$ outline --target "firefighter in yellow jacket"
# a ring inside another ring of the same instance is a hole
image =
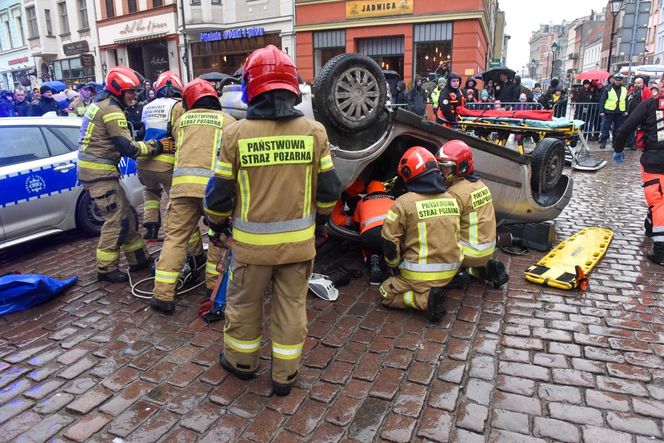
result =
[[[134,142],[131,137],[127,125],[124,109],[136,102],[141,84],[141,75],[127,67],[114,67],[108,72],[105,83],[105,89],[87,109],[84,115],[81,127],[81,138],[79,142],[78,167],[78,179],[89,193],[105,220],[96,252],[97,264],[97,276],[100,281],[106,281],[115,283],[127,281],[127,275],[119,271],[119,249],[123,249],[131,270],[143,269],[149,265],[149,254],[143,239],[136,230],[137,221],[119,181],[120,175],[118,163],[123,156],[133,158],[160,154],[163,149],[170,149],[170,143],[166,141]]]
[[[397,167],[398,175],[405,181],[408,192],[400,196],[388,212],[382,227],[382,236],[384,240],[384,255],[387,265],[398,270],[400,274],[391,277],[382,283],[379,289],[384,305],[395,308],[411,308],[426,311],[429,321],[438,322],[446,314],[443,304],[444,288],[454,277],[461,266],[463,255],[459,240],[459,224],[460,210],[456,199],[446,192],[445,184],[434,155],[423,147],[416,146],[406,150]]]
[[[456,198],[461,210],[460,229],[460,235],[464,256],[462,266],[468,269],[469,274],[481,279],[489,281],[497,288],[506,283],[509,278],[503,263],[497,260],[492,259],[496,243],[496,221],[491,192],[474,171],[474,163],[472,150],[466,143],[460,140],[451,140],[442,146],[436,156],[447,186],[447,192]]]
[[[183,92],[183,100],[187,110],[177,121],[173,129],[176,147],[176,156],[165,221],[166,235],[160,256],[156,266],[154,293],[149,305],[157,311],[172,313],[175,308],[175,291],[181,268],[184,264],[188,241],[194,232],[198,232],[198,225],[203,213],[203,200],[207,183],[213,173],[226,127],[235,120],[222,110],[216,91],[211,83],[201,79],[197,79],[187,84]],[[214,287],[219,274],[216,267],[220,256],[220,249],[211,243],[208,250],[206,269],[206,287],[211,291]]]
[[[227,293],[224,334],[224,349],[220,357],[221,365],[241,379],[250,379],[257,370],[262,339],[263,302],[265,292],[272,281],[271,333],[273,390],[276,395],[288,395],[296,378],[307,332],[306,299],[307,287],[315,254],[315,234],[325,223],[341,192],[340,182],[334,170],[325,129],[322,125],[305,117],[295,107],[299,98],[298,71],[289,56],[273,45],[252,52],[246,61],[243,72],[243,101],[248,104],[247,118],[232,125],[224,133],[220,158],[206,193],[206,210],[213,240],[224,228],[229,216],[233,216],[231,276]]]

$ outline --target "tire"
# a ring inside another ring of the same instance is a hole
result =
[[[377,123],[383,113],[387,113],[385,106],[387,95],[386,81],[381,69],[373,59],[357,54],[340,54],[330,60],[323,68],[315,80],[313,91],[313,105],[322,123],[349,133],[364,130]]]
[[[559,140],[550,138],[546,138],[539,142],[531,154],[531,184],[533,191],[541,194],[549,192],[555,189],[562,175],[565,164],[565,144]]]
[[[84,191],[79,198],[75,210],[75,218],[78,229],[87,235],[92,236],[99,236],[104,223],[104,219],[99,210],[87,191]],[[135,222],[135,229],[138,230],[138,215],[134,207],[130,205],[130,209],[134,217],[133,218]]]
[[[76,221],[78,229],[90,236],[99,236],[104,222],[104,220],[94,202],[87,191],[84,191],[81,195],[76,206]]]

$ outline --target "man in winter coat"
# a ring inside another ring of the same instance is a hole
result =
[[[408,93],[407,97],[409,110],[417,115],[424,116],[426,112],[426,108],[427,100],[426,91],[422,87],[423,82],[421,78],[417,78],[414,85]]]
[[[609,136],[609,132],[611,129],[614,140],[618,130],[624,122],[627,115],[627,90],[623,83],[623,78],[621,74],[615,74],[613,77],[613,85],[605,88],[599,103],[600,109],[600,116],[603,116],[604,120],[602,127],[602,132],[600,138],[600,148],[604,149]]]
[[[448,75],[448,83],[441,93],[439,98],[436,116],[438,122],[449,127],[456,127],[456,123],[458,119],[457,108],[463,106],[465,102],[465,98],[460,88],[461,77],[454,73]]]
[[[213,174],[224,131],[235,119],[221,110],[221,106],[214,86],[205,80],[197,79],[186,85],[182,94],[187,111],[176,121],[172,130],[177,148],[174,167],[172,184],[169,191],[169,203],[166,214],[166,233],[164,243],[156,267],[154,293],[149,305],[155,310],[171,314],[175,308],[175,291],[181,268],[184,264],[189,241],[193,233],[199,232],[198,224],[203,215],[203,201],[207,181]],[[219,274],[216,269],[221,251],[216,245],[210,244],[207,254],[206,277],[206,287],[210,293],[215,286]],[[200,234],[192,237],[200,239]]]
[[[518,101],[519,93],[516,92],[516,87],[512,80],[508,78],[507,74],[502,71],[499,75],[499,82],[495,85],[495,89],[494,98],[502,103],[513,103]]]
[[[22,87],[17,87],[14,91],[14,115],[20,117],[30,116],[31,106],[26,97],[26,92]]]
[[[393,104],[398,105],[407,105],[399,107],[404,108],[408,105],[408,95],[406,89],[406,84],[404,81],[400,81],[397,83],[396,94],[394,98]]]
[[[270,341],[272,351],[271,372],[273,391],[278,396],[287,396],[296,380],[307,333],[306,297],[315,254],[315,231],[321,232],[341,193],[341,183],[334,170],[325,128],[319,123],[305,117],[295,106],[300,99],[297,68],[289,56],[273,45],[269,45],[250,54],[243,68],[243,101],[248,105],[246,118],[231,125],[224,131],[219,158],[206,192],[205,207],[212,242],[219,241],[219,233],[227,228],[228,218],[232,215],[232,257],[225,312],[224,348],[220,356],[220,365],[243,381],[252,378],[259,367],[265,292],[272,282]]]
[[[149,253],[142,238],[135,228],[137,221],[124,191],[120,183],[120,174],[117,164],[123,156],[135,158],[139,156],[156,155],[160,154],[164,148],[171,149],[170,143],[163,143],[159,141],[137,142],[133,140],[128,130],[124,109],[134,103],[137,99],[142,77],[138,73],[127,67],[120,66],[110,69],[106,77],[104,92],[97,96],[95,103],[89,106],[83,118],[81,125],[77,168],[78,178],[104,217],[104,222],[96,251],[98,280],[114,283],[124,282],[128,280],[127,274],[119,271],[119,249],[123,249],[131,270],[138,270],[150,266]]]
[[[437,108],[440,95],[442,91],[445,87],[447,83],[447,81],[445,77],[439,77],[437,81],[437,83],[436,87],[432,90],[431,95],[431,102],[435,109],[436,108]]]
[[[644,148],[640,160],[645,198],[648,206],[648,210],[645,222],[645,235],[651,238],[653,242],[653,252],[646,256],[650,261],[664,267],[664,127],[660,124],[664,116],[664,98],[661,94],[641,102],[618,130],[613,142],[614,160],[618,165],[624,161],[624,147],[630,133],[640,125],[644,133]],[[660,80],[660,90],[664,85],[664,75]]]
[[[10,99],[12,95],[11,91],[0,91],[0,117],[10,117],[14,116],[14,105],[12,100]]]
[[[430,322],[439,322],[445,314],[443,303],[445,287],[454,277],[461,265],[463,254],[459,241],[460,219],[459,205],[454,197],[447,193],[435,156],[423,147],[415,146],[406,151],[399,162],[397,172],[406,183],[408,192],[399,197],[388,212],[383,225],[384,255],[387,265],[399,271],[399,275],[392,276],[382,283],[379,289],[383,304],[389,307],[404,309],[410,308],[425,311]]]
[[[60,114],[60,108],[57,101],[52,98],[53,91],[50,87],[46,86],[41,86],[39,92],[40,90],[40,98],[37,104],[32,106],[31,116],[41,116],[49,112],[55,112],[56,114]]]

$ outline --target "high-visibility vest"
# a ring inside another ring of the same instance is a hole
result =
[[[621,90],[620,98],[619,99],[613,87],[610,88],[607,99],[604,105],[604,109],[611,111],[615,110],[618,104],[620,112],[624,112],[626,109],[626,102],[627,92],[626,88],[622,85]]]

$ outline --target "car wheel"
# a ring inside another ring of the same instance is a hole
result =
[[[313,89],[313,104],[323,124],[332,126],[347,132],[355,132],[369,128],[379,120],[382,113],[386,112],[385,106],[387,95],[385,77],[377,63],[369,57],[351,53],[338,55],[328,62],[316,78]]]
[[[555,189],[562,175],[565,163],[565,144],[559,140],[550,138],[546,138],[539,142],[531,154],[531,167],[532,171],[531,178],[531,183],[533,190],[539,193],[546,193]]]
[[[79,198],[76,207],[76,222],[79,229],[86,234],[92,236],[99,236],[104,223],[104,219],[100,211],[92,199],[87,191],[84,191]],[[134,228],[138,231],[138,215],[134,207],[130,206],[135,224]]]

